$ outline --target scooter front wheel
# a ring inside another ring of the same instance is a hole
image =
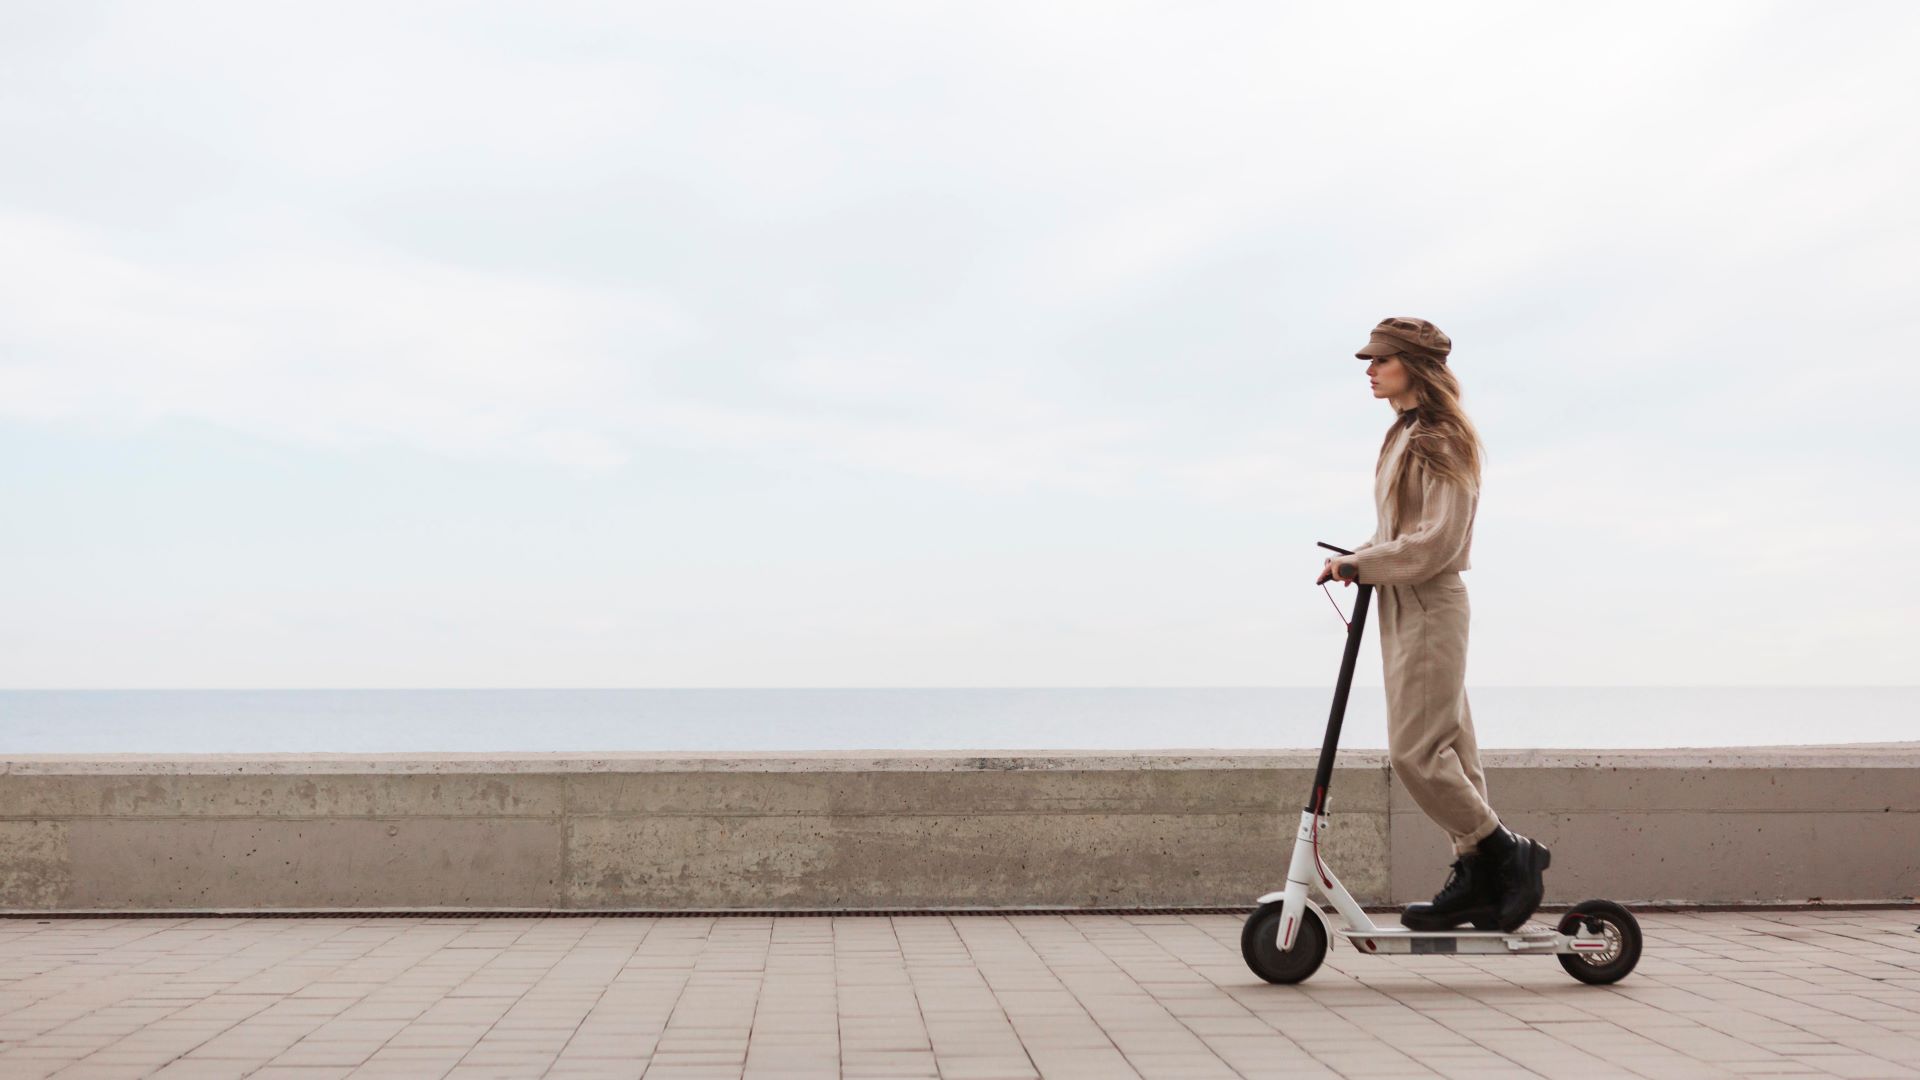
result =
[[[1244,923],[1242,937],[1243,956],[1250,969],[1263,980],[1278,984],[1295,984],[1303,981],[1315,973],[1326,955],[1329,943],[1322,919],[1311,914],[1299,913],[1302,921],[1296,932],[1294,944],[1290,950],[1282,951],[1279,946],[1280,932],[1284,925],[1284,901],[1278,900],[1257,907]]]

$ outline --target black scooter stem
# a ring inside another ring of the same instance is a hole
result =
[[[1355,601],[1327,728],[1316,771],[1313,790],[1306,810],[1317,815],[1324,812],[1344,717],[1359,649],[1363,636],[1373,585],[1361,584]],[[1352,553],[1321,541],[1318,545],[1343,555]]]

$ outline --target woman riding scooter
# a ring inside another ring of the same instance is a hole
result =
[[[1447,881],[1431,902],[1410,904],[1400,919],[1411,930],[1444,931],[1471,921],[1477,928],[1514,932],[1532,916],[1544,895],[1543,873],[1551,859],[1547,848],[1504,827],[1489,803],[1464,684],[1469,623],[1468,594],[1459,572],[1469,569],[1469,551],[1480,486],[1481,445],[1476,430],[1461,408],[1459,383],[1447,364],[1451,340],[1428,320],[1393,317],[1380,321],[1356,357],[1366,360],[1374,397],[1388,399],[1399,415],[1386,437],[1376,467],[1377,531],[1351,554],[1328,559],[1317,580],[1377,585],[1391,764],[1396,776],[1422,810],[1451,836],[1455,858]]]

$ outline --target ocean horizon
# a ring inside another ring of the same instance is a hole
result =
[[[0,755],[132,753],[753,751],[1021,749],[1294,749],[1320,746],[1333,695],[1326,687],[1060,688],[474,689],[210,689],[0,690]],[[1487,687],[1467,688],[1481,748],[1617,749],[1895,742],[1920,738],[1920,686],[1642,687]],[[1343,728],[1342,747],[1375,750],[1386,746],[1384,691],[1377,686],[1353,688]]]

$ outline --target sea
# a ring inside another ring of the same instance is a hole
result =
[[[1325,687],[1275,688],[321,689],[0,690],[0,755],[136,753],[750,751],[1264,749],[1318,748],[1328,724],[1333,692]],[[1920,739],[1920,687],[1468,687],[1467,695],[1481,748],[1623,749],[1903,742]],[[1355,686],[1343,721],[1342,747],[1380,749],[1386,746],[1384,691]]]

